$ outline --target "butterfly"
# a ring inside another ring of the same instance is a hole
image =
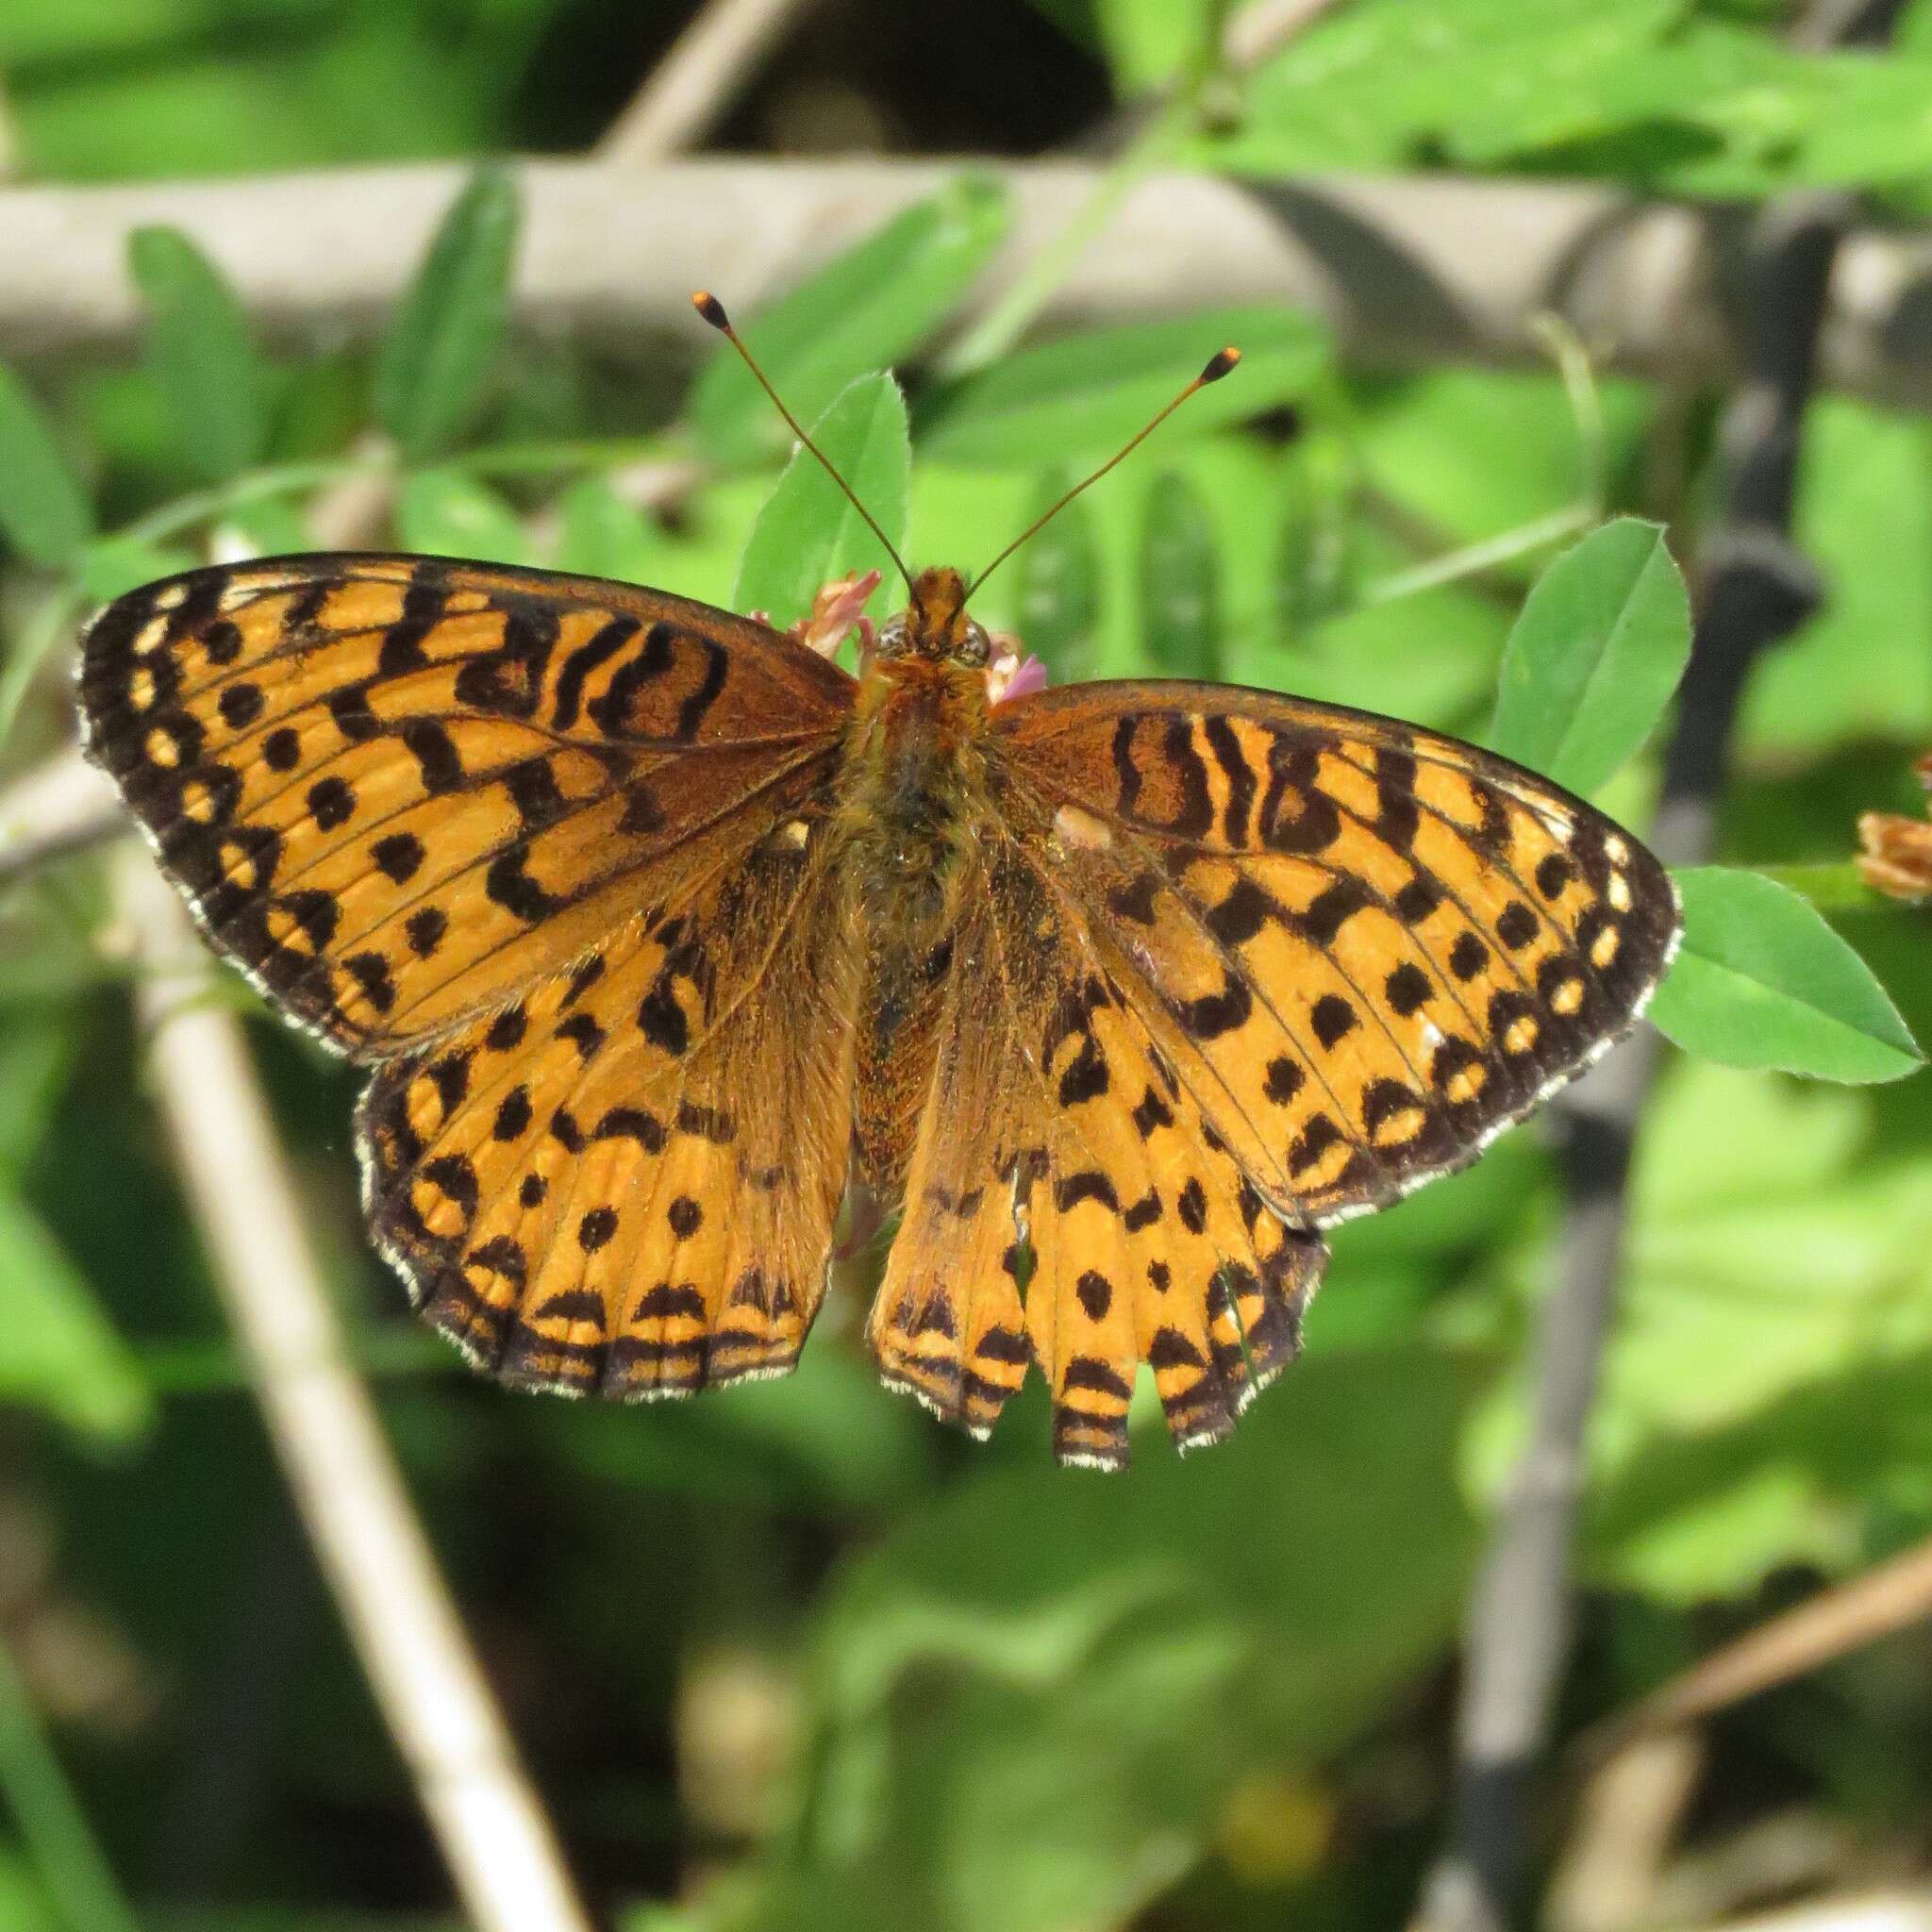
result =
[[[991,701],[988,640],[953,569],[910,575],[907,610],[882,629],[861,676],[765,623],[630,584],[425,557],[325,554],[197,569],[121,596],[88,629],[78,676],[85,737],[213,941],[283,1014],[373,1072],[355,1122],[368,1226],[423,1313],[485,1372],[511,1386],[642,1400],[787,1372],[824,1297],[841,1203],[853,1177],[902,1209],[866,1332],[885,1381],[983,1437],[1033,1365],[1047,1380],[1058,1458],[1110,1469],[1128,1460],[1128,1408],[1143,1365],[1181,1447],[1216,1441],[1291,1357],[1326,1257],[1323,1230],[1457,1168],[1606,1049],[1637,1015],[1670,960],[1679,920],[1667,873],[1635,840],[1584,802],[1499,757],[1394,720],[1267,691],[1174,680],[1085,683]]]

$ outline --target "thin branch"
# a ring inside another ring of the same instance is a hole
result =
[[[1605,372],[1671,376],[1706,384],[1727,379],[1735,358],[1713,301],[1674,302],[1707,231],[1697,210],[1638,205],[1599,187],[1433,177],[1328,177],[1270,186],[1161,172],[1135,183],[1039,316],[1051,327],[1224,302],[1287,302],[1326,318],[1350,361],[1363,367],[1438,367],[1458,361],[1546,367],[1536,319],[1554,312],[1600,355]],[[457,166],[428,165],[309,173],[231,182],[0,190],[0,355],[17,358],[132,344],[140,316],[124,267],[126,233],[143,222],[180,225],[220,263],[263,326],[286,338],[369,335],[378,327],[463,176]],[[748,308],[957,175],[961,162],[711,160],[639,171],[596,160],[527,160],[520,169],[526,208],[517,299],[526,320],[635,342],[645,324],[692,344],[689,290],[718,286]],[[1882,400],[1932,408],[1932,355],[1916,322],[1932,268],[1932,235],[1872,234],[1847,242],[1837,275],[1821,381]],[[974,162],[1012,190],[1016,218],[1005,250],[960,312],[968,327],[1089,201],[1106,170],[1082,162]]]
[[[1932,1540],[1927,1541],[1776,1617],[1706,1657],[1582,1741],[1591,1757],[1621,1751],[1641,1738],[1676,1729],[1818,1668],[1858,1648],[1932,1619]]]
[[[1422,1914],[1431,1932],[1498,1932],[1516,1916],[1529,1856],[1530,1801],[1573,1633],[1572,1554],[1590,1418],[1614,1306],[1626,1222],[1625,1188],[1638,1123],[1662,1060],[1656,1036],[1647,1031],[1579,1083],[1553,1109],[1563,1131],[1568,1203],[1559,1282],[1545,1307],[1535,1351],[1533,1412],[1527,1447],[1501,1500],[1491,1542],[1472,1596],[1448,1844],[1427,1885]],[[1813,389],[1834,265],[1853,210],[1841,197],[1798,196],[1770,206],[1754,225],[1743,254],[1740,357],[1747,373],[1728,404],[1720,434],[1723,510],[1706,543],[1699,570],[1699,613],[1676,724],[1665,750],[1663,793],[1652,843],[1669,863],[1690,864],[1709,855],[1735,719],[1749,673],[1766,650],[1791,633],[1817,604],[1816,576],[1789,536],[1803,415]],[[1860,32],[1888,24],[1895,3],[1861,10]]]
[[[652,164],[698,142],[724,114],[752,74],[790,29],[811,0],[708,0],[597,144],[603,159],[631,168]]]
[[[548,1825],[462,1630],[366,1391],[354,1371],[316,1259],[302,1231],[299,1208],[238,1021],[203,999],[208,965],[178,903],[144,854],[129,850],[116,877],[118,906],[140,940],[142,1015],[152,1032],[153,1076],[186,1189],[198,1219],[232,1326],[253,1363],[256,1391],[319,1557],[472,1921],[486,1932],[590,1932]]]
[[[13,782],[0,796],[0,890],[46,862],[90,846],[128,828],[125,813],[108,780],[74,750],[59,753]]]
[[[1238,70],[1251,68],[1272,58],[1335,6],[1337,0],[1253,0],[1235,10],[1223,33],[1223,54],[1229,66]]]
[[[1701,1739],[1682,1731],[1646,1738],[1605,1762],[1586,1783],[1575,1804],[1575,1821],[1552,1878],[1543,1918],[1551,1932],[1625,1932],[1658,1920],[1657,1890],[1706,1769],[1707,1753]]]

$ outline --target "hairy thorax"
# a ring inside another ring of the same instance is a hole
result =
[[[836,827],[849,882],[847,903],[863,932],[866,981],[859,1054],[858,1143],[867,1179],[889,1195],[898,1189],[917,1123],[917,1107],[930,1081],[934,1023],[951,952],[957,911],[992,784],[987,732],[988,703],[982,672],[942,660],[910,657],[875,665],[860,689],[840,773]]]

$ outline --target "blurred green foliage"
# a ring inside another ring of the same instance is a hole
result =
[[[978,1451],[877,1388],[855,1337],[875,1257],[847,1266],[796,1376],[661,1411],[518,1401],[474,1383],[412,1325],[358,1232],[346,1140],[354,1076],[266,1024],[255,1036],[349,1324],[442,1556],[580,1872],[625,1928],[1215,1926],[1392,1923],[1440,1827],[1442,1690],[1483,1507],[1521,1431],[1523,1339],[1554,1266],[1558,1196],[1542,1142],[1519,1132],[1469,1172],[1340,1235],[1304,1361],[1212,1455],[1175,1462],[1149,1407],[1134,1473],[1108,1483],[1050,1468],[1037,1387]],[[915,560],[979,565],[1231,339],[1245,361],[1021,553],[976,607],[1068,676],[1214,675],[1387,711],[1497,744],[1641,823],[1689,628],[1676,556],[1695,554],[1711,455],[1709,402],[1568,374],[1360,376],[1306,316],[1216,308],[960,358],[951,318],[1010,223],[998,182],[969,172],[741,325],[775,382]],[[1657,1010],[1683,1043],[1646,1125],[1632,1192],[1626,1296],[1593,1429],[1590,1607],[1574,1718],[1616,1709],[1808,1579],[1842,1577],[1932,1532],[1932,1081],[1910,1044],[1932,1030],[1926,915],[1876,901],[1847,863],[1860,809],[1921,810],[1908,759],[1932,741],[1932,435],[1920,421],[1832,397],[1812,411],[1798,520],[1832,594],[1752,684],[1718,865],[1687,877],[1687,959]],[[402,1932],[449,1922],[408,1787],[304,1551],[151,1120],[97,858],[44,868],[0,895],[0,1381],[20,1455],[0,1498],[11,1645],[73,1776],[83,1824],[150,1922],[190,1932]],[[114,368],[0,371],[1,770],[17,771],[65,728],[55,662],[87,605],[204,557],[310,547],[324,498],[373,489],[397,545],[628,577],[796,620],[821,581],[884,558],[729,356],[694,323],[681,370],[521,330],[508,298],[518,228],[514,175],[478,174],[377,341],[296,357],[265,348],[212,263],[171,230],[135,236],[128,269],[150,323],[142,355]],[[1932,4],[1909,8],[1896,55],[1795,56],[1756,0],[1361,0],[1337,7],[1241,81],[1219,72],[1212,0],[1041,0],[1126,100],[1181,101],[1149,139],[1212,165],[1529,168],[1747,199],[1796,182],[1857,185],[1915,209],[1931,177]],[[539,52],[579,13],[559,0],[72,0],[0,16],[0,60],[25,167],[54,180],[502,150],[516,144]],[[1714,1748],[1861,1832],[1932,1806],[1932,1693],[1919,1673],[1848,1665],[1774,1698]],[[63,1774],[26,1746],[0,1683],[0,1926],[65,1926],[84,1873],[28,1820]],[[1751,868],[1807,868],[1811,904]],[[693,1905],[663,1904],[695,1872],[722,1874]]]

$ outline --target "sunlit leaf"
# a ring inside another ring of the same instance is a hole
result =
[[[1213,522],[1197,490],[1179,473],[1166,472],[1157,476],[1146,499],[1141,543],[1141,618],[1146,657],[1150,667],[1163,676],[1213,679],[1219,676],[1222,636],[1219,561]]]
[[[141,539],[122,536],[106,536],[90,542],[79,559],[78,578],[90,600],[105,603],[141,586],[193,567],[197,560],[195,554],[182,546],[153,543]]]
[[[1119,92],[1128,94],[1165,83],[1208,62],[1229,8],[1229,0],[1094,0],[1094,25]]]
[[[605,475],[593,474],[578,478],[563,494],[558,506],[558,535],[552,561],[557,569],[632,583],[649,582],[663,561],[663,545],[636,505],[626,500]]]
[[[808,451],[797,450],[754,525],[741,560],[732,601],[737,610],[762,610],[782,628],[808,613],[819,587],[834,578],[876,568],[886,575],[873,611],[904,593],[888,554],[852,505]],[[880,372],[851,383],[811,428],[814,441],[896,545],[903,550],[908,494],[910,458],[905,403],[891,375]]]
[[[1919,1070],[1924,1059],[1895,1008],[1863,961],[1805,900],[1759,874],[1712,866],[1677,873],[1686,929],[1680,954],[1649,1009],[1654,1024],[1680,1046],[1728,1066],[1777,1069],[1834,1081],[1859,1083],[1892,1081]]]
[[[1659,526],[1628,518],[1614,521],[1592,532],[1547,569],[1532,590],[1506,647],[1491,742],[1494,749],[1581,793],[1593,791],[1645,742],[1680,681],[1691,643],[1688,591]]]
[[[11,370],[0,364],[0,533],[28,559],[50,568],[70,564],[92,533],[94,523],[90,498],[58,447],[40,405]]]
[[[217,267],[191,238],[175,227],[151,226],[135,229],[128,242],[129,265],[148,315],[147,361],[167,400],[182,451],[194,474],[205,483],[221,483],[261,458],[269,435],[266,379],[249,319],[237,294]]]
[[[1027,651],[1042,659],[1056,683],[1091,676],[1099,609],[1100,566],[1090,507],[1082,500],[1064,507],[1041,531],[1027,541],[1011,565],[1018,580],[1015,599],[1020,637]],[[1063,492],[1071,479],[1058,477],[1040,491],[1027,521],[1043,513]]]
[[[733,316],[768,377],[801,422],[810,424],[855,377],[896,360],[919,346],[949,314],[1004,237],[1010,222],[1009,197],[1001,183],[969,175],[899,215],[777,301],[746,317]],[[715,460],[739,463],[787,446],[790,433],[733,349],[722,341],[691,392],[691,416],[700,443]]]
[[[1014,355],[945,389],[920,415],[921,454],[948,461],[1021,466],[1109,452],[1145,425],[1224,344],[1241,348],[1241,363],[1230,375],[1194,395],[1160,435],[1195,434],[1301,398],[1329,366],[1329,338],[1315,319],[1283,308],[1257,306],[1204,309],[1185,318],[1094,330]]]
[[[410,474],[400,491],[395,511],[396,530],[405,549],[427,554],[508,563],[526,563],[531,560],[529,537],[513,510],[502,497],[471,477],[450,469],[430,469]]]

